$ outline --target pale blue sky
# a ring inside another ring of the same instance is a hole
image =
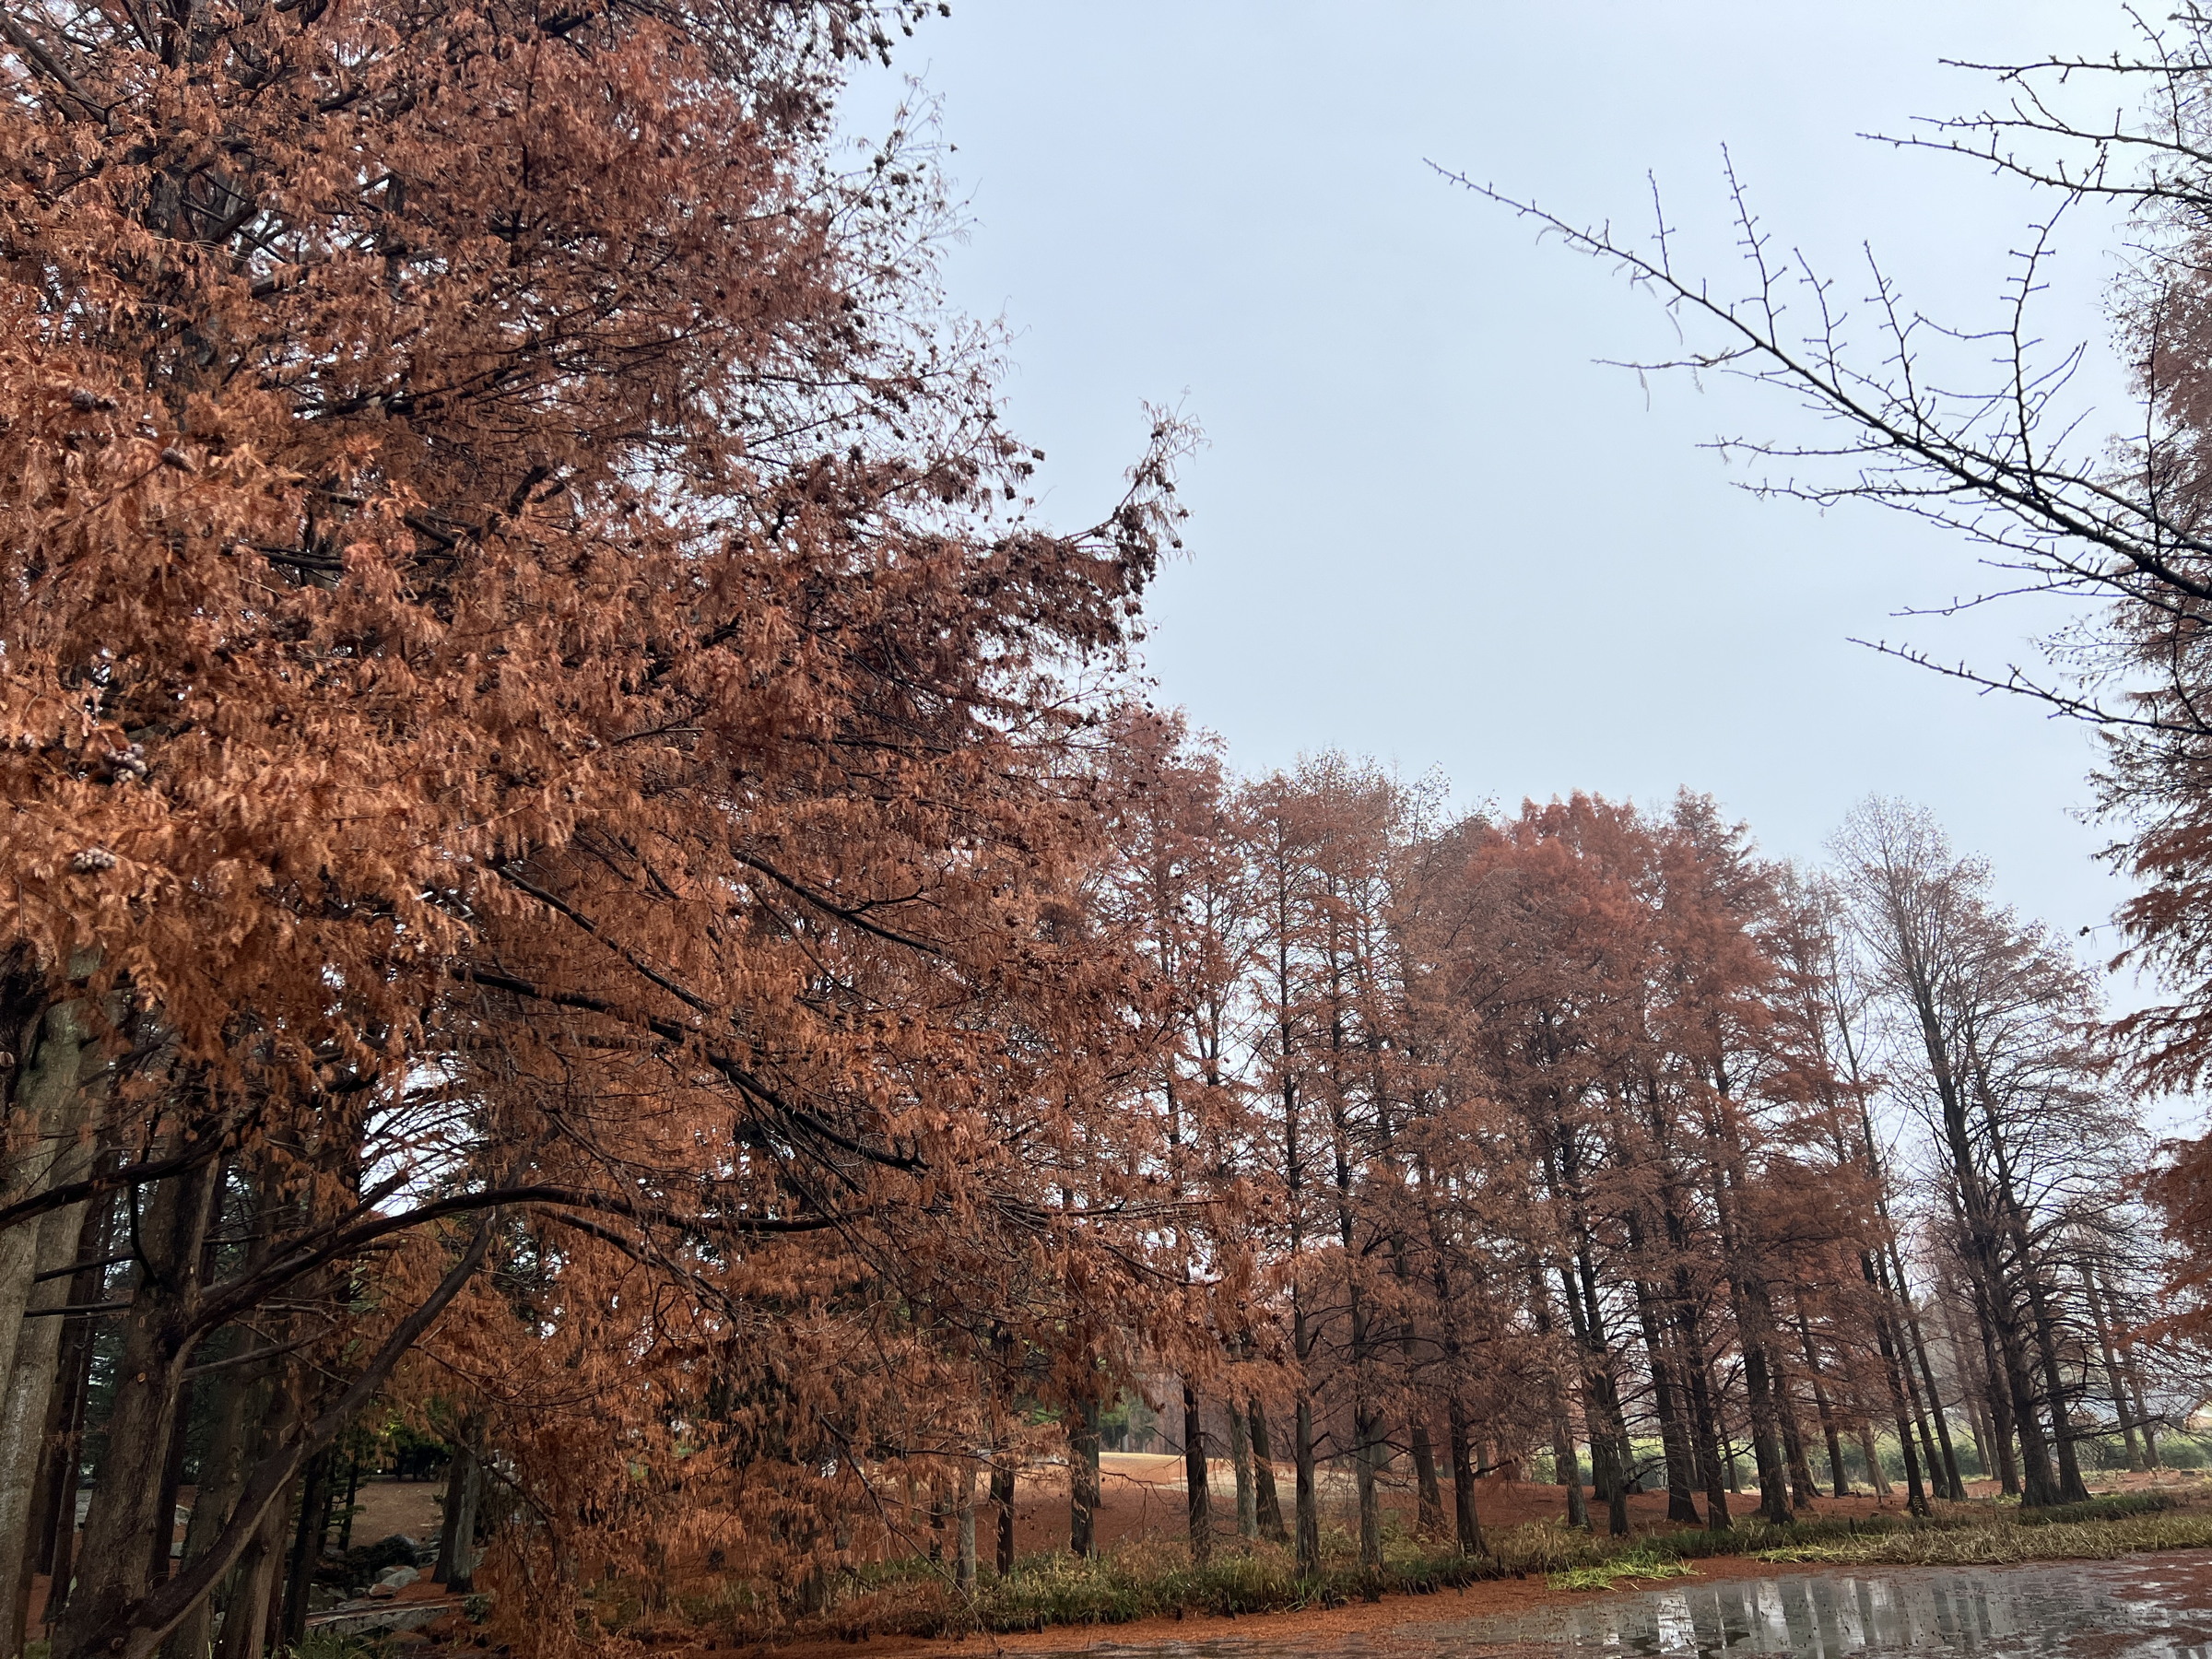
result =
[[[1724,141],[1780,241],[1806,245],[1863,292],[1853,250],[1865,237],[1931,306],[1982,307],[1995,294],[2030,204],[1968,162],[1897,153],[1853,136],[1981,103],[1989,84],[1936,60],[2112,49],[2124,37],[2117,6],[2044,0],[1477,4],[959,0],[906,43],[898,65],[936,95],[973,230],[947,265],[953,303],[1013,330],[1012,421],[1047,453],[1045,508],[1063,524],[1096,516],[1143,439],[1143,400],[1182,405],[1209,438],[1186,476],[1190,555],[1159,583],[1147,656],[1161,696],[1220,734],[1247,771],[1332,746],[1449,775],[1461,799],[1541,797],[1579,787],[1660,804],[1680,784],[1712,793],[1776,853],[1811,860],[1851,804],[1872,790],[1922,801],[1995,866],[2006,897],[2068,931],[2102,922],[2119,888],[2090,859],[2107,832],[2080,821],[2093,747],[2084,733],[1848,645],[1848,635],[1888,635],[1998,666],[2060,613],[2011,606],[1962,620],[1896,622],[1888,613],[1979,585],[1967,549],[1873,509],[1831,513],[1746,497],[1702,442],[1724,431],[1803,432],[1791,406],[1736,387],[1653,383],[1592,359],[1665,353],[1673,335],[1655,308],[1608,275],[1435,176],[1430,158],[1581,218],[1646,216],[1648,170],[1715,276],[1731,281],[1719,169]],[[2085,222],[2045,318],[2050,332],[2100,334],[2107,257]],[[897,76],[871,73],[853,89],[853,120],[881,129]]]

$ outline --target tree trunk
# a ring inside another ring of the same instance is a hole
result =
[[[2137,1425],[2143,1436],[2146,1460],[2149,1469],[2156,1470],[2161,1466],[2156,1438],[2156,1425],[2146,1403],[2141,1369],[2136,1359],[2132,1342],[2123,1332],[2115,1337],[2123,1371],[2128,1381]]]
[[[1998,1476],[2003,1494],[2017,1498],[2022,1494],[2020,1465],[2016,1454],[2012,1394],[2006,1372],[1978,1283],[1973,1288],[1972,1311],[1983,1350],[1986,1404],[1992,1417]]]
[[[1777,1349],[1770,1351],[1775,1406],[1791,1484],[1793,1510],[1811,1509],[1817,1496],[1817,1485],[1810,1467],[1807,1451],[1789,1378]]]
[[[1590,1445],[1594,1484],[1607,1504],[1609,1534],[1625,1537],[1630,1530],[1627,1508],[1626,1432],[1613,1359],[1603,1324],[1594,1263],[1586,1250],[1579,1254],[1573,1273],[1562,1266],[1561,1280],[1572,1332],[1583,1359],[1582,1376],[1584,1421]]]
[[[1250,1401],[1248,1412],[1255,1490],[1255,1520],[1261,1535],[1278,1544],[1288,1542],[1288,1535],[1281,1513],[1268,1426],[1263,1406],[1256,1398]]]
[[[1760,1488],[1759,1514],[1771,1524],[1787,1525],[1794,1517],[1790,1503],[1785,1465],[1779,1438],[1766,1346],[1753,1331],[1741,1344],[1755,1463]],[[1739,1331],[1746,1329],[1739,1318]]]
[[[1909,1513],[1922,1517],[1932,1512],[1924,1484],[1918,1450],[1915,1446],[1906,1389],[1907,1380],[1898,1356],[1886,1307],[1877,1307],[1874,1322],[1885,1377],[1891,1397],[1893,1414],[1907,1480]],[[1871,1258],[1864,1258],[1863,1265],[1869,1285],[1880,1292]]]
[[[287,1511],[279,1503],[272,1507],[235,1568],[226,1597],[219,1636],[212,1659],[263,1659],[269,1622],[270,1607],[276,1586],[276,1567]]]
[[[1187,1377],[1182,1384],[1183,1432],[1188,1541],[1194,1565],[1202,1567],[1210,1563],[1212,1552],[1212,1522],[1209,1472],[1200,1401],[1193,1382]]]
[[[47,1213],[37,1224],[15,1230],[36,1237],[33,1268],[37,1276],[27,1298],[29,1315],[18,1318],[21,1329],[9,1371],[0,1374],[0,1655],[13,1659],[22,1651],[33,1576],[44,1564],[38,1548],[45,1530],[37,1502],[41,1471],[51,1469],[53,1459],[45,1454],[65,1390],[59,1386],[65,1326],[76,1324],[51,1312],[68,1305],[85,1274],[67,1274],[86,1237],[102,1230],[86,1227],[85,1205]],[[90,1142],[66,1147],[52,1164],[50,1181],[71,1182],[80,1179],[93,1162]]]
[[[1003,1462],[993,1468],[990,1485],[990,1497],[995,1508],[996,1526],[994,1567],[1002,1579],[1013,1571],[1016,1548],[1017,1471]]]
[[[304,1637],[313,1573],[319,1564],[327,1533],[334,1487],[335,1453],[327,1447],[309,1460],[301,1476],[299,1511],[284,1590],[278,1643],[295,1650]],[[468,1574],[473,1571],[473,1541],[475,1524],[476,1462],[469,1458],[470,1475],[460,1535],[468,1551],[458,1577],[450,1574],[444,1579],[450,1590],[465,1594],[470,1587]]]
[[[347,1463],[347,1474],[336,1548],[342,1556],[352,1548],[352,1535],[357,1509],[361,1466],[358,1444],[352,1451]]]
[[[1877,1442],[1871,1420],[1863,1418],[1856,1431],[1864,1461],[1868,1470],[1870,1483],[1878,1498],[1887,1499],[1892,1488],[1880,1460]]]
[[[20,1649],[32,1577],[36,1571],[32,1504],[62,1335],[58,1316],[26,1317],[29,1310],[66,1306],[73,1278],[38,1277],[70,1265],[82,1232],[83,1206],[74,1206],[0,1231],[0,1653],[12,1658]],[[14,1201],[84,1177],[95,1155],[93,1111],[107,1065],[88,1004],[75,998],[51,1006],[40,1020],[13,1092],[14,1112],[34,1137],[30,1146],[0,1165],[0,1202]]]
[[[42,1547],[26,1565],[18,1608],[27,1614],[30,1574],[43,1569],[50,1581],[44,1621],[51,1629],[66,1601],[76,1557],[77,1498],[80,1487],[84,1426],[90,1393],[96,1331],[92,1318],[79,1317],[58,1322],[64,1325],[56,1431],[48,1447],[40,1535]],[[110,1224],[115,1203],[112,1197],[90,1208],[79,1236],[78,1261],[101,1261],[109,1253]],[[106,1269],[84,1266],[69,1280],[68,1306],[88,1306],[99,1300]],[[17,1632],[17,1652],[24,1633]]]
[[[1896,1267],[1910,1342],[1924,1388],[1925,1400],[1934,1423],[1940,1453],[1944,1495],[1953,1501],[1964,1501],[1967,1496],[1942,1400],[1930,1359],[1919,1315],[1902,1274],[1901,1262],[1896,1262]]]
[[[268,1361],[232,1367],[227,1374],[201,1462],[197,1489],[185,1540],[185,1559],[188,1563],[205,1552],[228,1521],[243,1484],[250,1453],[260,1438],[260,1425],[269,1402]],[[211,1599],[199,1604],[171,1633],[163,1649],[168,1659],[204,1659],[208,1650],[215,1612]]]
[[[1449,1449],[1453,1488],[1455,1539],[1461,1555],[1472,1557],[1485,1553],[1485,1545],[1479,1521],[1468,1424],[1464,1403],[1455,1391],[1447,1398]]]
[[[1095,1515],[1100,1498],[1100,1473],[1099,1404],[1094,1398],[1086,1398],[1070,1418],[1068,1432],[1069,1453],[1070,1551],[1077,1557],[1088,1558],[1097,1553]]]
[[[963,1462],[959,1477],[955,1582],[956,1589],[963,1597],[972,1597],[975,1590],[977,1565],[977,1545],[974,1465],[971,1460]]]
[[[2130,1472],[2142,1472],[2146,1466],[2135,1429],[2134,1418],[2111,1338],[2111,1332],[2092,1270],[2085,1264],[2082,1268],[2084,1286],[2109,1394],[2112,1400]]]
[[[1969,1414],[1982,1477],[1994,1477],[1996,1471],[1995,1432],[1990,1413],[1988,1378],[1980,1367],[1976,1352],[1966,1345],[1959,1319],[1956,1296],[1947,1292],[1938,1294],[1937,1304],[1943,1316],[1946,1334],[1960,1369],[1961,1403]]]
[[[1294,1426],[1296,1559],[1298,1576],[1309,1580],[1318,1578],[1321,1571],[1312,1407],[1310,1396],[1301,1392],[1296,1405]]]
[[[1837,1418],[1825,1387],[1809,1324],[1801,1304],[1796,1309],[1796,1323],[1809,1382],[1827,1451],[1833,1498],[1843,1499],[1850,1493]]]
[[[1441,1490],[1426,1413],[1416,1403],[1411,1415],[1410,1451],[1417,1481],[1418,1503],[1417,1531],[1424,1538],[1440,1539],[1445,1535]]]
[[[1253,1462],[1248,1416],[1232,1400],[1227,1404],[1226,1415],[1229,1426],[1231,1461],[1235,1484],[1237,1533],[1240,1537],[1250,1538],[1255,1535],[1257,1528]]]
[[[2027,1273],[2036,1343],[2049,1403],[2059,1477],[2059,1502],[2065,1503],[2085,1502],[2088,1496],[2079,1465],[2076,1438],[2068,1409],[2067,1394],[2058,1355],[2049,1299],[2033,1269]]]
[[[451,1592],[465,1595],[474,1591],[474,1574],[479,1560],[477,1539],[483,1485],[480,1453],[472,1441],[463,1458],[465,1465],[459,1486],[459,1511],[453,1529],[451,1556],[441,1563],[442,1581]]]
[[[90,1655],[95,1635],[151,1589],[149,1541],[168,1520],[159,1514],[189,1340],[185,1316],[196,1290],[204,1243],[214,1208],[218,1171],[209,1161],[160,1182],[150,1196],[138,1230],[140,1277],[129,1307],[119,1317],[123,1338],[107,1430],[107,1448],[88,1514],[75,1588],[53,1635],[54,1659]]]
[[[1667,1519],[1671,1523],[1697,1525],[1701,1522],[1693,1497],[1690,1438],[1658,1312],[1656,1293],[1652,1285],[1640,1277],[1635,1285],[1640,1326],[1651,1371],[1654,1407],[1660,1425],[1668,1495]]]
[[[1727,1473],[1720,1444],[1720,1426],[1713,1395],[1709,1357],[1703,1349],[1701,1334],[1693,1312],[1684,1305],[1677,1312],[1690,1397],[1693,1448],[1704,1488],[1707,1529],[1724,1532],[1732,1527]],[[1678,1287],[1678,1298],[1687,1287]]]

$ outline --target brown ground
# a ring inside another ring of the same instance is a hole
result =
[[[443,1490],[443,1481],[405,1481],[381,1478],[363,1480],[356,1498],[358,1508],[350,1538],[356,1546],[373,1543],[395,1534],[404,1534],[424,1543],[435,1539],[441,1528],[441,1512],[439,1501]]]
[[[1102,1499],[1097,1519],[1099,1544],[1107,1547],[1151,1533],[1180,1536],[1184,1525],[1183,1465],[1180,1454],[1110,1453],[1101,1454]],[[1016,1549],[1019,1556],[1065,1546],[1068,1530],[1065,1475],[1053,1471],[1021,1482],[1017,1491]],[[1478,1482],[1477,1509],[1483,1524],[1507,1526],[1564,1515],[1564,1492],[1559,1487],[1491,1477]],[[1886,1501],[1870,1496],[1818,1500],[1818,1514],[1863,1516],[1904,1506],[1901,1487]],[[1662,1491],[1630,1497],[1630,1524],[1638,1530],[1665,1526],[1666,1499]],[[1233,1506],[1234,1473],[1226,1460],[1210,1465],[1209,1480],[1218,1526],[1223,1523],[1225,1503]],[[1324,1476],[1323,1503],[1350,1501],[1349,1479]],[[1411,1519],[1417,1506],[1411,1491],[1389,1491],[1383,1503]],[[1292,1470],[1284,1465],[1276,1472],[1280,1500],[1288,1512],[1294,1488]],[[1749,1514],[1758,1503],[1755,1492],[1736,1499],[1733,1513]],[[1599,1524],[1604,1524],[1603,1506],[1595,1506]],[[1233,1527],[1233,1507],[1226,1518]]]

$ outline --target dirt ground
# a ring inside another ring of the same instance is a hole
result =
[[[1153,1532],[1179,1536],[1184,1526],[1183,1460],[1176,1453],[1101,1453],[1101,1501],[1097,1516],[1098,1541],[1104,1547]],[[1065,1546],[1069,1530],[1065,1476],[1055,1470],[1017,1487],[1016,1548],[1019,1556]],[[1563,1488],[1493,1477],[1478,1481],[1477,1510],[1482,1524],[1507,1526],[1564,1515]],[[1218,1525],[1234,1525],[1234,1474],[1226,1459],[1210,1463],[1208,1479]],[[1885,1501],[1869,1496],[1818,1500],[1818,1514],[1863,1516],[1904,1506],[1901,1488]],[[1665,1524],[1665,1494],[1662,1491],[1630,1497],[1630,1524],[1639,1530]],[[1348,1507],[1352,1496],[1348,1477],[1324,1476],[1324,1511]],[[1411,1518],[1418,1505],[1411,1490],[1385,1489],[1384,1505]],[[1294,1489],[1294,1472],[1284,1465],[1276,1471],[1280,1501],[1288,1512]],[[1757,1493],[1745,1493],[1735,1502],[1733,1512],[1740,1516],[1756,1508]]]
[[[441,1525],[441,1511],[439,1501],[444,1484],[441,1480],[410,1481],[381,1478],[363,1480],[356,1497],[358,1510],[350,1536],[356,1546],[373,1543],[396,1533],[427,1542],[436,1537]]]

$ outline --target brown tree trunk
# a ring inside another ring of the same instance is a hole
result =
[[[1087,1558],[1097,1554],[1096,1512],[1100,1500],[1100,1468],[1099,1405],[1095,1398],[1085,1398],[1068,1420],[1070,1526],[1070,1551],[1077,1557]]]
[[[1225,1414],[1229,1425],[1232,1469],[1235,1482],[1237,1530],[1239,1537],[1249,1538],[1256,1535],[1257,1526],[1254,1478],[1248,1415],[1232,1401],[1228,1402]]]
[[[2022,1493],[2020,1467],[2015,1447],[2013,1400],[2007,1372],[1978,1284],[1973,1290],[1972,1312],[1983,1351],[1985,1402],[1991,1414],[1998,1477],[2003,1494],[2018,1498]]]
[[[1797,1307],[1795,1322],[1800,1337],[1806,1371],[1826,1447],[1833,1498],[1843,1499],[1850,1493],[1837,1418],[1825,1387],[1809,1324],[1801,1304]]]
[[[1416,1476],[1418,1498],[1417,1530],[1425,1538],[1441,1539],[1444,1535],[1443,1505],[1433,1445],[1425,1412],[1417,1404],[1411,1416],[1410,1452]]]
[[[158,1183],[136,1230],[140,1276],[129,1306],[119,1317],[123,1337],[104,1456],[88,1514],[75,1588],[53,1635],[55,1659],[91,1654],[96,1634],[151,1589],[149,1542],[169,1519],[159,1513],[189,1338],[186,1317],[196,1290],[205,1241],[214,1207],[218,1171],[211,1161]]]
[[[58,1275],[73,1262],[83,1228],[83,1205],[60,1209],[0,1232],[0,1654],[12,1659],[21,1649],[35,1560],[33,1503],[58,1361],[63,1321],[44,1311],[66,1305],[72,1279]],[[35,1138],[18,1157],[0,1142],[0,1202],[14,1201],[83,1178],[95,1159],[95,1110],[107,1070],[104,1050],[93,1023],[93,1009],[80,997],[53,1004],[39,1019],[13,1092],[14,1112]],[[0,1106],[0,1131],[11,1127]]]
[[[335,1453],[327,1447],[308,1460],[301,1477],[298,1513],[284,1588],[278,1641],[287,1648],[296,1648],[304,1636],[313,1574],[320,1561],[330,1518]],[[449,1573],[444,1582],[455,1593],[466,1593],[473,1570],[477,1471],[474,1455],[469,1458],[469,1481],[459,1529],[464,1549],[455,1557],[462,1566],[458,1578]]]
[[[1261,1535],[1279,1544],[1289,1541],[1280,1506],[1268,1424],[1262,1404],[1255,1398],[1249,1402],[1248,1416],[1255,1488],[1255,1521]]]
[[[84,1428],[95,1357],[95,1323],[89,1316],[64,1320],[55,1431],[47,1447],[39,1548],[27,1567],[18,1607],[27,1614],[30,1571],[44,1571],[50,1579],[44,1622],[51,1628],[66,1600],[76,1558],[76,1514]],[[114,1208],[112,1197],[89,1207],[79,1239],[77,1259],[81,1262],[100,1262],[109,1253],[110,1226]],[[103,1267],[83,1267],[68,1281],[67,1306],[88,1306],[98,1301],[106,1273]],[[19,1651],[23,1632],[18,1632],[16,1650]]]
[[[1720,1444],[1720,1426],[1711,1373],[1711,1361],[1703,1344],[1701,1329],[1691,1302],[1686,1275],[1680,1275],[1677,1288],[1677,1319],[1688,1387],[1694,1453],[1704,1489],[1707,1528],[1713,1531],[1728,1531],[1732,1525],[1727,1473]]]
[[[1603,1324],[1594,1264],[1586,1249],[1578,1257],[1574,1273],[1561,1267],[1562,1286],[1575,1343],[1582,1355],[1582,1391],[1595,1488],[1607,1503],[1609,1534],[1625,1537],[1630,1530],[1627,1508],[1626,1431],[1612,1355]]]
[[[1465,1405],[1455,1390],[1447,1396],[1449,1452],[1453,1477],[1455,1538],[1461,1555],[1473,1557],[1486,1552],[1480,1525],[1468,1424]]]
[[[1570,1389],[1562,1370],[1555,1361],[1550,1373],[1549,1403],[1556,1477],[1566,1491],[1566,1521],[1570,1526],[1587,1529],[1590,1524],[1569,1410]],[[1555,1329],[1548,1290],[1540,1266],[1532,1261],[1529,1266],[1529,1306],[1538,1337],[1549,1347]]]
[[[1209,1474],[1200,1400],[1193,1382],[1187,1377],[1182,1383],[1182,1426],[1188,1541],[1194,1565],[1204,1566],[1211,1561],[1213,1535]]]
[[[180,1541],[176,1535],[176,1519],[187,1452],[189,1423],[194,1399],[193,1381],[187,1376],[179,1387],[168,1452],[162,1468],[161,1484],[157,1504],[157,1530],[149,1541],[148,1579],[153,1585],[165,1583],[170,1576]]]
[[[2109,1394],[2112,1400],[2130,1472],[2142,1472],[2146,1466],[2135,1429],[2134,1418],[2112,1341],[2110,1328],[2092,1270],[2085,1264],[2082,1268],[2084,1286]]]
[[[189,1563],[206,1551],[225,1524],[243,1486],[247,1461],[260,1438],[259,1426],[270,1404],[269,1362],[236,1365],[222,1372],[221,1404],[211,1423],[201,1462],[196,1494],[185,1538],[185,1561]],[[214,1618],[213,1598],[201,1602],[170,1635],[163,1650],[168,1659],[201,1659],[207,1653]]]
[[[0,1657],[14,1659],[22,1652],[33,1578],[52,1551],[40,1503],[42,1474],[52,1485],[53,1459],[48,1453],[61,1424],[60,1409],[72,1391],[63,1384],[65,1328],[82,1323],[57,1316],[83,1281],[98,1282],[99,1274],[67,1273],[84,1241],[102,1230],[88,1226],[85,1205],[50,1212],[35,1225],[18,1230],[35,1235],[34,1279],[9,1372],[0,1375]],[[93,1162],[89,1142],[68,1147],[53,1161],[52,1179],[65,1182],[80,1179]]]
[[[1317,1579],[1321,1569],[1318,1518],[1314,1424],[1311,1396],[1301,1391],[1296,1402],[1294,1426],[1296,1561],[1300,1578]]]
[[[1919,1313],[1899,1253],[1892,1241],[1889,1256],[1912,1353],[1915,1359],[1928,1412],[1932,1417],[1941,1462],[1930,1465],[1940,1472],[1943,1497],[1955,1501],[1964,1501],[1966,1494],[1942,1399],[1932,1367]]]
[[[273,1505],[237,1564],[225,1596],[221,1628],[212,1659],[263,1659],[270,1620],[271,1606],[277,1586],[277,1563],[286,1514],[283,1505]]]
[[[1931,1512],[1923,1479],[1919,1453],[1915,1444],[1906,1387],[1908,1380],[1899,1358],[1886,1307],[1877,1306],[1874,1323],[1886,1381],[1890,1394],[1894,1419],[1906,1475],[1909,1512],[1922,1517]],[[1862,1260],[1867,1281],[1879,1299],[1879,1283],[1871,1256]]]
[[[1016,1549],[1016,1531],[1017,1474],[1011,1464],[1002,1463],[994,1466],[990,1485],[990,1498],[995,1509],[996,1527],[994,1564],[997,1572],[1002,1579],[1013,1571]]]
[[[1692,1457],[1689,1434],[1658,1312],[1656,1291],[1640,1276],[1635,1286],[1640,1325],[1653,1381],[1653,1403],[1660,1424],[1668,1498],[1667,1519],[1671,1523],[1697,1525],[1702,1524],[1692,1495]]]
[[[1862,1418],[1856,1432],[1864,1461],[1868,1470],[1870,1483],[1878,1498],[1886,1499],[1893,1489],[1879,1457],[1877,1441],[1871,1419]]]

